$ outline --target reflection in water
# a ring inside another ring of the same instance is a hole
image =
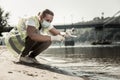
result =
[[[74,57],[75,53],[75,49],[74,51],[75,48],[73,47],[69,48],[65,47],[65,58],[69,58],[69,55],[73,55]]]
[[[120,80],[120,50],[120,46],[114,46],[109,45],[103,46],[93,46],[85,45],[87,46],[69,47],[70,46],[64,47],[54,47],[50,48],[41,54],[41,56],[50,61],[52,66],[56,66],[59,67],[59,68],[70,72],[77,76],[86,77],[91,80]]]
[[[115,56],[115,58],[120,56],[120,46],[113,46],[109,45],[105,46],[99,46],[101,45],[97,46],[89,46],[79,47],[81,46],[77,47],[55,47],[49,48],[46,52],[45,50],[44,54],[50,54],[54,56],[57,56],[62,57],[60,56],[64,57],[62,56],[66,57],[64,56],[68,57],[66,56],[70,57],[75,58],[79,56],[79,58],[83,58],[81,57],[86,58],[114,58]]]

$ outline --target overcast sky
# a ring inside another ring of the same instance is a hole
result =
[[[82,18],[85,22],[86,21],[93,19],[95,17],[100,17],[102,12],[104,12],[104,16],[106,17],[110,16],[109,17],[113,15],[118,11],[120,10],[120,0],[0,0],[0,5],[6,12],[10,12],[10,16],[9,23],[12,25],[16,25],[19,18],[23,17],[27,17],[36,15],[38,12],[42,11],[47,8],[48,9],[52,10],[54,12],[55,16],[53,22],[53,24],[59,24],[57,23],[61,24],[60,23],[64,24],[65,22],[65,24],[73,22],[73,23],[76,22],[82,21]]]

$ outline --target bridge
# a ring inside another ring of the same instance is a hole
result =
[[[97,22],[86,22],[78,24],[74,24],[60,25],[54,25],[55,28],[60,29],[65,29],[74,28],[72,27],[77,28],[120,28],[120,23],[111,23],[104,25],[104,23],[99,21]]]
[[[74,27],[74,28],[120,28],[120,15],[118,15],[120,12],[119,10],[117,13],[114,14],[112,17],[104,18],[103,16],[101,18],[97,17],[90,21],[87,21],[87,22],[79,22],[79,23],[75,23],[75,24],[67,24],[67,25],[54,25],[56,29],[57,28],[57,29],[69,29],[69,28],[73,28]],[[116,16],[117,14],[118,16]],[[116,17],[115,16],[116,16]]]

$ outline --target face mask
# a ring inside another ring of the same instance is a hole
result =
[[[41,22],[42,27],[47,28],[50,26],[50,22],[48,22],[45,20],[43,20],[42,24]]]

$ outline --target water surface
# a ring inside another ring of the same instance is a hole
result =
[[[68,46],[67,47],[61,46],[62,47],[56,46],[52,47],[47,50],[41,54],[38,58],[43,58],[48,61],[51,66],[53,66],[60,67],[58,68],[69,72],[75,75],[75,76],[87,78],[85,79],[90,80],[120,80],[120,50],[120,46],[118,45],[94,45],[96,46],[90,45],[82,45],[78,46],[74,46],[76,47]]]

